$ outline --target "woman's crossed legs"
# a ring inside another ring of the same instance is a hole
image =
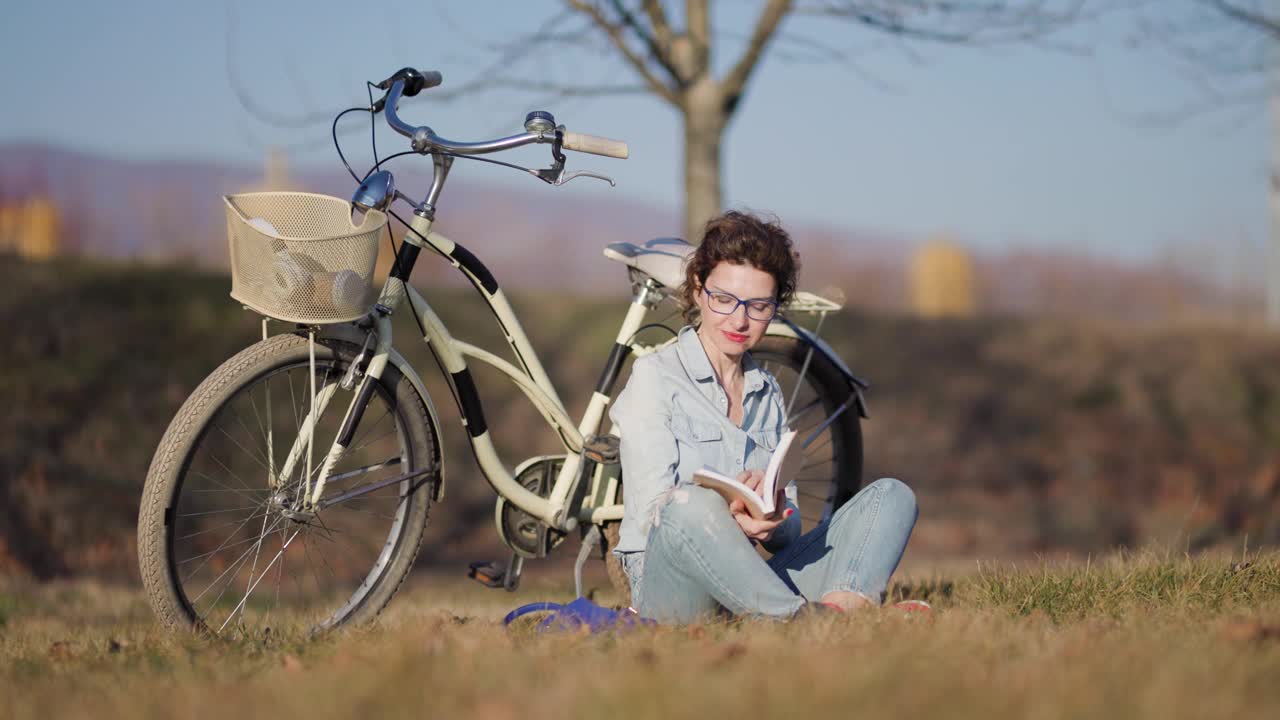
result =
[[[645,552],[639,587],[633,590],[633,602],[642,615],[666,622],[689,622],[714,615],[723,608],[733,614],[789,618],[808,601],[865,597],[877,604],[882,602],[888,581],[902,557],[918,513],[914,493],[900,481],[884,477],[861,490],[829,519],[793,542],[767,561],[760,557],[732,517],[723,499],[713,491],[697,486],[679,486],[669,493],[658,510]]]

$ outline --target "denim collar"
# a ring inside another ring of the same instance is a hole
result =
[[[716,386],[716,376],[709,359],[693,326],[685,326],[679,333],[677,341],[677,353],[688,375],[699,383],[700,388],[709,399],[713,399],[713,392]],[[755,362],[749,353],[744,353],[742,361],[744,376],[744,394],[752,394],[765,388],[764,372]]]

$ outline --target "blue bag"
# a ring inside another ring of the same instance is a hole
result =
[[[547,602],[537,602],[524,605],[508,613],[503,620],[504,626],[508,626],[519,617],[533,613],[549,613],[545,618],[538,622],[536,627],[538,632],[555,631],[571,631],[586,627],[593,633],[609,630],[629,629],[640,625],[656,625],[654,620],[642,618],[631,610],[618,611],[597,605],[585,597],[579,597],[567,604]]]

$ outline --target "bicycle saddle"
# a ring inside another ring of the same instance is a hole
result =
[[[642,245],[626,242],[611,243],[603,250],[603,254],[608,258],[639,270],[666,287],[677,288],[683,283],[685,263],[695,247],[682,239],[668,237],[649,240]]]

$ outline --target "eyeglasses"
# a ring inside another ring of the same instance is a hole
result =
[[[707,305],[714,312],[724,315],[733,315],[739,306],[745,306],[747,317],[757,321],[766,322],[773,319],[777,311],[777,303],[772,300],[755,299],[743,300],[730,293],[709,290],[704,287],[704,292],[707,297]]]

